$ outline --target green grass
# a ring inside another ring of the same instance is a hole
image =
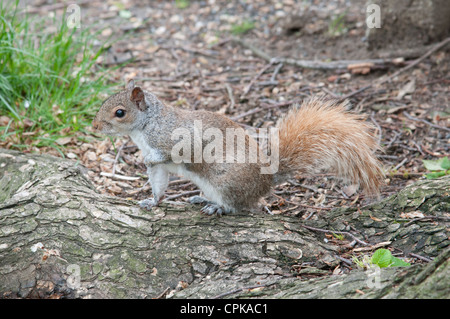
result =
[[[25,148],[50,146],[59,150],[60,146],[55,141],[62,136],[70,136],[79,131],[83,132],[87,126],[91,126],[91,121],[103,98],[102,94],[108,94],[113,86],[107,83],[105,70],[94,62],[105,51],[106,43],[95,48],[93,43],[98,34],[84,27],[69,29],[63,17],[60,21],[27,16],[17,10],[17,3],[8,6],[0,5],[0,115],[5,116],[10,119],[5,127],[0,126],[0,141],[8,142],[10,147],[21,149]],[[41,32],[50,25],[56,27],[54,32]],[[1,123],[5,125],[5,117]]]
[[[332,18],[328,26],[328,32],[329,36],[334,37],[336,37],[344,34],[347,33],[348,29],[347,30],[345,19],[347,12],[345,12]]]
[[[177,8],[182,9],[183,9],[187,8],[190,4],[189,0],[175,0],[175,4]]]
[[[232,25],[231,28],[231,33],[234,35],[238,35],[243,34],[255,28],[255,24],[254,22],[249,20],[246,20],[241,23]]]

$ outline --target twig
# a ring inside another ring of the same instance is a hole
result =
[[[305,221],[310,219],[315,213],[313,210],[312,212],[310,212],[308,216],[304,219]]]
[[[193,48],[186,47],[182,46],[176,47],[187,52],[194,53],[210,57],[216,57],[219,53],[218,51],[212,50],[204,50]]]
[[[378,155],[378,157],[386,159],[393,159],[397,160],[398,158],[398,156],[392,155],[387,155],[382,154]],[[386,147],[385,147],[386,149],[388,148]]]
[[[274,59],[273,58],[261,50],[252,45],[247,42],[235,37],[231,39],[233,40],[233,41],[250,50],[256,55],[261,58],[269,62],[270,62]]]
[[[276,79],[276,77],[280,71],[283,66],[283,63],[279,63],[275,69],[270,79],[271,82],[277,82]]]
[[[170,289],[170,286],[168,286],[163,292],[154,298],[155,299],[161,299],[167,294]]]
[[[380,83],[379,84],[383,83],[397,76],[405,71],[410,69],[418,64],[436,51],[442,48],[450,42],[450,36],[442,41],[432,48],[419,58],[413,61],[413,62],[406,66],[393,73],[392,75],[388,76],[385,80]]]
[[[381,145],[382,135],[382,130],[380,126],[376,120],[375,120],[374,116],[375,112],[372,112],[371,116],[370,117],[372,121],[376,126],[378,130],[378,145]]]
[[[450,132],[450,130],[449,128],[440,126],[432,123],[424,119],[420,119],[412,116],[405,111],[403,111],[403,115],[404,115],[409,119],[415,121],[419,121],[424,123],[432,127],[443,130]]]
[[[333,92],[328,89],[324,87],[321,87],[321,91],[322,90],[333,97],[334,98],[339,98],[339,96]]]
[[[229,42],[230,40],[231,42],[231,38],[226,38],[222,40],[212,45],[211,45],[210,49],[211,49],[222,46],[223,45]]]
[[[374,83],[372,83],[355,91],[349,93],[349,94],[345,95],[339,99],[342,100],[340,101],[347,99],[364,91],[372,87]]]
[[[116,174],[109,173],[105,172],[100,172],[100,175],[103,176],[118,179],[122,180],[131,181],[139,180],[141,178],[139,177],[135,177],[127,176]]]
[[[71,3],[64,2],[64,3],[61,2],[59,3],[52,4],[50,5],[36,6],[23,11],[23,12],[28,13],[47,12],[54,10],[61,9],[66,7],[70,5]],[[80,6],[90,3],[92,4],[94,2],[91,0],[81,0],[76,2],[77,5]]]
[[[171,200],[176,199],[180,197],[193,195],[197,195],[200,194],[201,191],[199,190],[191,190],[193,191],[188,191],[178,194],[170,196],[165,197],[165,200]]]
[[[340,260],[346,264],[350,266],[353,266],[353,264],[351,260],[347,259],[337,255],[335,255],[336,258]]]
[[[433,220],[436,219],[450,220],[450,218],[443,216],[423,216],[425,217],[420,217],[416,218],[405,224],[404,223],[404,227],[406,227],[415,222],[427,219]]]
[[[283,66],[283,63],[279,63],[272,74],[272,75],[269,81],[265,81],[259,82],[258,83],[259,86],[263,86],[278,85],[279,82],[276,79],[276,77],[280,71]]]
[[[408,172],[404,173],[389,173],[389,176],[396,176],[404,178],[416,176],[419,177],[424,176],[424,173],[419,173]]]
[[[298,60],[290,58],[275,58],[266,53],[260,49],[249,43],[241,39],[237,38],[233,38],[233,41],[250,50],[257,56],[271,63],[281,63],[293,65],[304,68],[313,69],[347,69],[349,65],[365,63],[370,63],[375,65],[384,65],[389,63],[393,63],[394,59],[379,59],[357,60],[342,60],[326,62],[320,61],[302,60]]]
[[[181,72],[180,69],[182,62],[178,55],[175,51],[175,48],[171,48],[170,53],[171,51],[172,56],[177,60],[177,65],[175,70],[175,74],[178,76]]]
[[[424,257],[420,255],[413,253],[409,253],[409,255],[415,258],[428,262],[432,262],[433,260],[426,257]]]
[[[225,86],[230,100],[230,104],[229,109],[234,109],[235,103],[235,102],[232,89],[230,85],[227,83],[225,83]]]
[[[290,203],[307,208],[322,210],[331,210],[335,207],[319,206],[314,206],[303,204],[292,202],[290,202]]]
[[[302,227],[310,230],[317,231],[325,233],[340,234],[348,235],[349,236],[356,241],[361,244],[365,246],[367,246],[371,245],[359,239],[350,233],[349,232],[341,231],[333,231],[322,229],[304,225],[299,225]]]
[[[145,81],[160,82],[174,82],[180,77],[188,74],[189,72],[190,71],[186,71],[181,73],[176,76],[170,77],[135,77],[134,80],[137,81],[141,82]]]
[[[251,88],[253,85],[261,75],[269,69],[273,64],[271,61],[270,63],[263,67],[258,73],[244,89],[244,90],[241,96],[240,97],[241,99],[245,97],[251,89]]]
[[[113,165],[112,172],[112,176],[116,175],[115,174],[116,169],[116,165],[118,161],[120,154],[124,147],[128,142],[128,141],[124,143],[123,143],[118,150],[118,151],[115,158]]]
[[[235,116],[231,118],[234,121],[252,114],[260,112],[266,109],[266,108],[261,107],[257,107],[257,108],[252,109],[248,111]]]
[[[445,154],[447,153],[442,154],[433,152],[428,149],[425,145],[422,145],[422,147],[423,151],[424,151],[428,154],[432,155],[433,156],[450,156],[450,154]]]
[[[407,162],[408,158],[406,156],[399,164],[395,166],[393,170],[394,170],[394,171],[399,169],[401,167]]]
[[[340,60],[327,62],[319,61],[299,60],[288,58],[275,59],[275,61],[281,62],[304,68],[315,69],[333,70],[338,69],[348,69],[350,65],[359,64],[371,64],[373,68],[384,66],[386,64],[394,63],[389,59],[378,59],[356,60]]]
[[[397,142],[396,145],[397,143],[399,147],[403,148],[412,152],[416,152],[416,148],[413,148],[406,145],[400,144],[398,144],[402,142]],[[404,142],[406,142],[405,140]]]
[[[360,61],[350,60],[333,61],[329,62],[297,60],[286,58],[274,58],[269,55],[258,48],[238,38],[233,38],[233,41],[250,50],[257,56],[269,62],[274,63],[279,62],[305,68],[320,69],[346,69],[349,65],[363,63],[384,64],[391,63],[397,59],[372,59]],[[433,47],[423,55],[411,63],[395,72],[391,75],[382,77],[368,85],[341,97],[341,100],[344,100],[362,92],[370,88],[375,85],[379,85],[391,80],[391,79],[412,68],[429,56],[450,42],[450,36]]]
[[[382,247],[390,245],[393,242],[391,241],[385,241],[387,242],[382,242],[366,247],[355,248],[354,247],[353,252],[360,252],[374,250],[379,248]]]
[[[170,181],[169,184],[170,186],[174,186],[182,184],[187,184],[183,186],[187,186],[189,184],[193,184],[189,181],[191,180],[183,179],[177,179],[179,180]]]
[[[395,141],[397,140],[400,135],[402,135],[402,134],[401,130],[400,132],[396,132],[393,134],[395,134],[393,138],[390,140],[388,144],[385,148],[386,150],[390,148]]]
[[[287,181],[291,184],[295,186],[298,186],[312,191],[316,193],[318,192],[318,189],[314,187],[310,186],[295,182],[295,181],[291,179],[291,180]]]
[[[297,203],[299,202],[294,202],[287,200],[281,196],[277,195],[276,193],[272,193],[272,195],[287,203],[298,206],[314,209],[323,210],[331,210],[335,207],[319,206],[313,206],[305,204]]]
[[[384,76],[375,81],[368,85],[350,93],[340,98],[344,100],[362,92],[375,85],[380,85],[392,79],[402,73],[412,68],[418,64],[426,58],[435,52],[443,47],[450,42],[450,36],[436,45],[428,51],[423,55],[406,66],[398,70],[389,76]]]
[[[425,155],[425,154],[422,150],[422,149],[418,143],[414,140],[412,140],[412,142],[416,147],[421,154],[421,155]]]
[[[264,210],[270,215],[274,215],[274,214],[268,207],[264,205]]]
[[[245,112],[233,117],[230,118],[234,121],[235,121],[241,118],[260,112],[264,110],[273,109],[271,108],[276,108],[293,104],[296,101],[292,100],[287,101],[274,104],[269,104],[263,103],[262,106],[252,109],[246,112]]]

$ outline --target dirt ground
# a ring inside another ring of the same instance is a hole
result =
[[[208,1],[93,1],[79,1],[81,10],[81,27],[101,28],[101,38],[113,36],[119,39],[98,62],[112,67],[125,61],[132,60],[127,65],[111,72],[112,81],[124,83],[133,77],[137,84],[154,93],[167,103],[189,109],[202,109],[222,113],[245,125],[256,127],[267,127],[275,124],[291,105],[318,94],[340,97],[366,86],[387,74],[391,74],[412,61],[407,59],[398,65],[389,64],[363,71],[306,69],[284,63],[271,63],[259,57],[250,49],[232,40],[233,35],[274,57],[324,61],[406,57],[400,51],[391,56],[392,52],[368,51],[365,39],[365,1],[260,1],[256,0]],[[363,114],[373,123],[382,148],[378,153],[386,172],[386,184],[382,189],[382,197],[389,196],[413,181],[424,178],[425,169],[421,160],[449,156],[449,123],[450,45],[385,83],[376,85],[350,97],[353,111]],[[89,169],[89,175],[99,191],[117,196],[138,200],[152,196],[150,186],[146,184],[145,167],[141,161],[140,152],[129,139],[116,139],[114,145],[106,137],[82,136],[83,139],[72,139],[67,145],[66,156],[79,161]],[[341,206],[360,206],[371,200],[351,187],[347,187],[329,175],[320,174],[315,176],[298,176],[297,179],[279,186],[264,200],[272,212],[308,216]],[[194,184],[173,175],[166,195],[173,200],[181,201],[198,192]],[[39,9],[36,14],[45,15],[50,4],[42,1],[33,4]],[[252,26],[249,31],[242,33],[244,24]],[[114,172],[116,176],[112,178],[101,174]],[[62,15],[63,7],[55,12]]]

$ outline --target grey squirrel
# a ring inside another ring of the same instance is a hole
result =
[[[194,152],[191,147],[183,149],[183,161],[174,160],[174,149],[181,140],[174,138],[174,132],[182,130],[192,137],[196,132],[196,124],[201,123],[203,130],[214,129],[225,136],[228,129],[243,130],[239,125],[223,115],[201,110],[193,111],[169,106],[160,101],[155,95],[138,87],[130,79],[125,89],[105,100],[95,117],[92,125],[94,129],[104,134],[118,136],[129,135],[142,152],[152,189],[153,198],[141,201],[139,206],[149,209],[160,202],[168,185],[169,173],[177,174],[189,179],[201,189],[207,199],[195,195],[190,201],[194,203],[203,203],[202,212],[209,215],[228,213],[251,208],[276,185],[284,182],[296,173],[311,174],[327,169],[342,179],[361,186],[369,194],[379,194],[379,188],[383,181],[383,173],[381,166],[374,153],[378,146],[372,134],[372,126],[355,114],[346,111],[347,102],[342,102],[320,98],[312,98],[291,109],[278,123],[276,144],[278,153],[278,166],[263,174],[262,169],[267,166],[267,159],[262,155],[258,161],[236,161],[236,156],[231,155],[231,160],[219,157],[219,161],[196,160]],[[248,156],[260,150],[261,146],[249,135],[244,133],[244,137],[239,146],[234,138],[232,142],[224,140],[214,144],[225,150],[230,146],[239,148]],[[202,136],[198,142],[188,139],[194,148],[195,142],[201,151],[206,151],[208,141]]]

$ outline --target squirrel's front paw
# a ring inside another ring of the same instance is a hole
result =
[[[154,207],[158,206],[158,203],[160,203],[153,198],[149,198],[151,199],[147,199],[140,201],[139,202],[139,206],[144,209],[149,210],[150,210]]]

